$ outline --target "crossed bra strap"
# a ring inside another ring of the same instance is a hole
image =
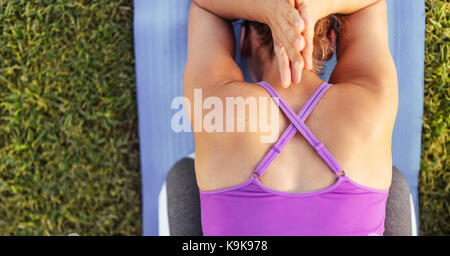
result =
[[[279,139],[272,147],[258,165],[254,171],[259,177],[261,177],[273,161],[298,131],[300,132],[334,173],[338,178],[341,174],[345,174],[340,166],[322,142],[317,139],[305,124],[304,122],[318,103],[324,94],[332,85],[327,83],[324,83],[318,87],[297,115],[295,113],[287,104],[273,87],[269,84],[265,82],[256,83],[264,88],[273,98],[277,99],[275,101],[283,112],[291,122],[291,123]]]

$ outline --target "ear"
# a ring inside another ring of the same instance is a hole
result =
[[[336,38],[336,33],[334,29],[331,29],[329,33],[328,34],[328,40],[330,40],[331,45],[333,48],[333,49],[335,48]]]
[[[240,53],[242,54],[243,49],[244,45],[244,39],[246,35],[246,30],[245,26],[242,26],[241,30],[240,41]]]
[[[332,58],[334,53],[336,40],[336,33],[334,29],[331,29],[328,33],[327,38],[329,42],[328,47],[328,54],[325,58],[325,62],[326,61]]]

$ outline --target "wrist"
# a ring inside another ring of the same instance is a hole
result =
[[[319,20],[332,14],[334,14],[335,8],[337,4],[337,0],[303,0],[303,6],[299,8],[303,15],[307,16],[307,18],[311,20],[314,24]]]
[[[273,0],[256,0],[254,6],[257,7],[252,10],[256,13],[255,14],[251,16],[254,16],[254,20],[258,22],[263,23],[270,26],[270,22],[273,20],[270,14],[271,14],[270,10],[272,9],[271,4],[273,4]]]
[[[323,17],[330,16],[328,15],[336,14],[338,10],[337,9],[338,5],[338,0],[327,0],[326,7],[323,11]]]

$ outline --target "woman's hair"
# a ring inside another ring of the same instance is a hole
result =
[[[333,46],[327,37],[331,29],[335,29],[338,34],[342,30],[344,23],[344,18],[340,15],[330,15],[319,20],[315,25],[313,42],[314,46],[313,53],[313,70],[318,73],[323,70],[323,63],[332,57],[334,50]],[[268,48],[270,57],[274,57],[274,52],[272,34],[268,25],[253,21],[245,21],[244,26],[247,31],[243,43],[241,56],[246,57],[251,57],[251,40],[249,36],[250,29],[256,32],[260,45]]]

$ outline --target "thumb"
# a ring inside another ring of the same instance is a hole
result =
[[[278,43],[274,43],[274,50],[278,63],[280,75],[281,83],[282,87],[286,88],[290,86],[291,78],[291,72],[289,60],[288,56],[285,49],[282,45]]]
[[[313,43],[314,35],[314,25],[308,18],[304,17],[305,25],[305,29],[303,33],[305,38],[305,47],[302,52],[303,57],[305,62],[305,66],[307,70],[309,70],[313,69],[313,57],[314,41]]]

